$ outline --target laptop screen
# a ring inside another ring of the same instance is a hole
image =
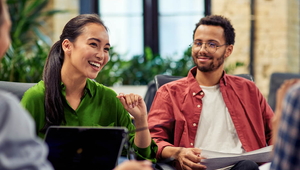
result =
[[[90,170],[98,169],[113,169],[116,165],[123,148],[123,146],[126,140],[127,129],[120,127],[102,127],[98,128],[90,127],[70,127],[56,126],[52,126],[48,128],[46,133],[45,140],[49,147],[49,152],[48,159],[52,164],[56,170],[60,170],[64,169],[73,170],[92,169]]]

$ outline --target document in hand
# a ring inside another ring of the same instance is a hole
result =
[[[232,165],[242,160],[252,160],[252,161],[260,163],[267,162],[271,161],[271,153],[272,149],[272,145],[260,149],[245,153],[241,154],[224,153],[220,152],[211,151],[202,149],[201,154],[201,156],[208,158],[206,159],[202,159],[200,163],[206,166],[207,166],[207,170],[211,170],[216,169],[223,168],[227,166]]]

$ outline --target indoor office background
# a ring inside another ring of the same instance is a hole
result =
[[[164,74],[185,76],[189,67],[193,65],[192,60],[189,56],[189,45],[192,41],[193,29],[202,16],[213,14],[223,15],[230,19],[236,31],[236,41],[232,55],[225,62],[225,67],[230,69],[230,74],[252,74],[256,84],[265,97],[269,96],[270,79],[272,74],[276,72],[299,74],[299,53],[300,49],[299,26],[300,7],[299,0],[49,0],[45,10],[61,10],[65,11],[44,20],[48,28],[45,32],[52,43],[57,41],[66,22],[81,13],[98,13],[108,28],[112,50],[110,61],[99,74],[96,81],[103,82],[109,86],[116,85],[146,85],[152,79],[155,74]],[[18,80],[8,79],[15,81],[32,81],[26,77]],[[31,71],[29,66],[22,72]]]
[[[175,4],[173,0],[144,1],[142,0],[98,0],[98,12],[101,18],[109,29],[111,45],[126,59],[130,59],[133,55],[140,55],[144,53],[144,46],[150,46],[154,53],[158,53],[162,56],[165,57],[169,56],[177,59],[181,58],[184,52],[192,41],[192,36],[191,34],[197,21],[204,16],[204,1],[194,0],[178,0]]]

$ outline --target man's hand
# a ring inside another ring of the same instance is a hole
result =
[[[200,165],[201,159],[205,159],[206,158],[201,157],[201,149],[197,148],[183,148],[176,158],[175,159],[179,161],[180,165],[183,170],[202,170],[206,169],[206,166],[205,166],[201,164]]]

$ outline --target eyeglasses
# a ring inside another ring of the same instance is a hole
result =
[[[190,44],[190,47],[192,47],[196,49],[196,50],[200,50],[201,49],[203,44],[205,44],[205,49],[208,53],[212,54],[216,52],[218,47],[220,47],[228,44],[226,43],[222,45],[217,45],[216,43],[212,42],[203,43],[198,41],[194,41],[194,42]]]

